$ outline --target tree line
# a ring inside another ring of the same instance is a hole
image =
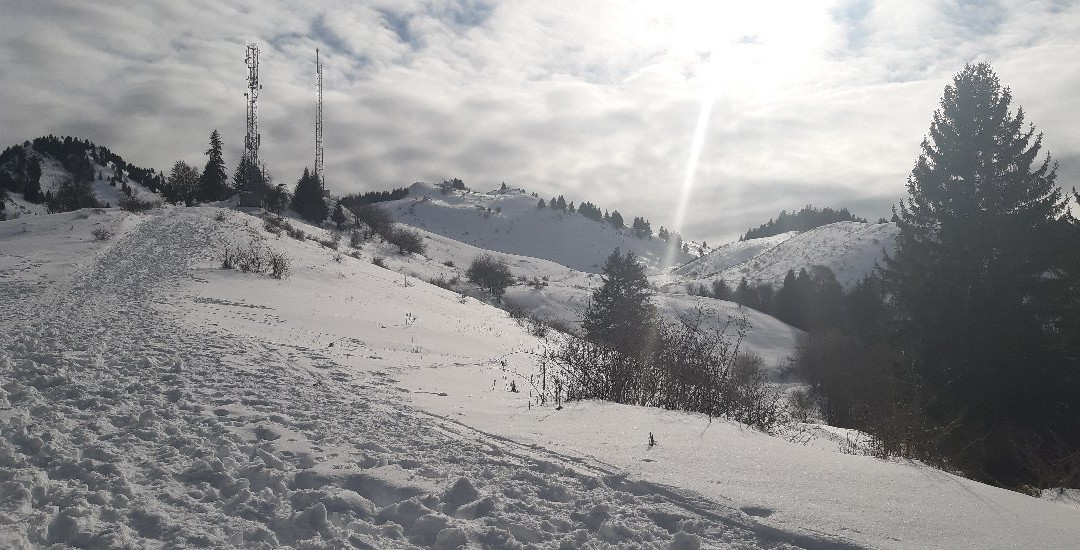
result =
[[[867,219],[858,217],[852,214],[845,208],[837,210],[827,207],[819,209],[810,204],[797,211],[790,213],[784,210],[775,218],[755,228],[748,229],[746,233],[739,238],[740,241],[777,235],[783,233],[793,231],[803,232],[828,224],[844,221],[851,221],[867,223]]]

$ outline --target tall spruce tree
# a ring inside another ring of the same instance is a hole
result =
[[[215,128],[209,136],[209,148],[204,154],[209,157],[201,176],[199,199],[208,202],[224,200],[229,194],[227,173],[222,154],[222,144],[219,132]]]
[[[921,401],[930,424],[950,428],[951,435],[941,442],[941,452],[974,475],[1001,484],[1016,483],[1030,472],[1017,449],[1047,432],[1077,443],[1075,421],[1077,398],[1058,391],[1066,377],[1074,377],[1050,351],[1037,301],[1050,273],[1054,273],[1054,235],[1066,208],[1056,181],[1056,167],[1047,155],[1039,159],[1043,136],[1024,123],[1024,110],[1010,111],[1012,96],[987,63],[968,64],[947,86],[908,182],[909,199],[900,202],[894,216],[899,228],[895,252],[887,257],[881,275],[898,313],[897,338],[922,391]]]
[[[651,302],[651,290],[643,269],[632,250],[623,255],[617,247],[606,260],[601,272],[603,284],[593,293],[582,322],[582,328],[588,340],[610,347],[619,352],[641,358],[647,354],[655,326],[656,312]]]
[[[329,212],[323,193],[322,186],[317,177],[306,168],[297,183],[292,199],[291,205],[304,219],[317,224],[325,220]]]

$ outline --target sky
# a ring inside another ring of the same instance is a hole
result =
[[[844,208],[875,221],[906,195],[905,183],[945,86],[967,62],[990,61],[1060,166],[1058,182],[1065,189],[1080,185],[1080,3],[1067,0],[1021,0],[1008,2],[863,0],[725,1],[550,0],[188,1],[0,1],[0,147],[48,134],[88,137],[135,164],[167,171],[177,159],[202,167],[211,130],[220,130],[231,172],[242,151],[245,128],[246,44],[260,46],[259,152],[277,182],[294,185],[305,166],[314,166],[315,48],[324,63],[326,186],[336,195],[459,178],[482,192],[504,183],[549,197],[591,202],[713,244],[728,241],[780,212],[808,205]]]

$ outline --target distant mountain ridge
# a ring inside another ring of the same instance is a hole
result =
[[[816,265],[828,267],[834,272],[840,284],[848,288],[869,274],[885,252],[893,249],[898,228],[894,223],[871,223],[844,221],[821,226],[801,233],[789,232],[767,237],[734,242],[717,248],[707,254],[676,269],[675,273],[696,282],[705,282],[721,278],[730,285],[737,285],[744,277],[752,285],[770,284],[779,289],[788,270],[798,271]]]
[[[415,182],[409,189],[409,197],[379,204],[398,222],[416,227],[488,250],[549,260],[580,271],[598,273],[604,260],[615,248],[634,252],[649,269],[658,269],[665,265],[678,265],[691,259],[691,255],[675,248],[675,241],[669,242],[655,235],[637,237],[632,227],[616,228],[610,223],[595,220],[581,213],[538,206],[539,198],[521,189],[506,188],[485,193]]]
[[[773,236],[793,231],[800,232],[837,222],[850,221],[867,223],[867,220],[854,215],[845,208],[837,210],[829,207],[817,208],[811,205],[807,205],[798,211],[790,213],[784,210],[775,218],[755,228],[751,228],[739,239],[740,241]]]

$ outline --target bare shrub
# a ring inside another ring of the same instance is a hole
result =
[[[290,262],[283,252],[270,250],[269,253],[269,264],[271,277],[272,276],[277,279],[284,279],[289,275],[290,269]]]
[[[138,192],[133,190],[131,194],[122,193],[118,201],[118,206],[123,210],[136,213],[140,213],[148,211],[161,206],[161,201],[156,199],[143,199]]]
[[[507,288],[513,284],[514,279],[505,260],[486,254],[481,254],[474,259],[466,272],[466,277],[482,289],[490,292],[497,302],[501,302]]]
[[[359,221],[364,223],[375,233],[381,236],[388,241],[393,229],[393,221],[389,214],[382,208],[371,204],[360,206],[353,211]]]
[[[404,255],[413,253],[418,254],[422,254],[426,248],[422,237],[418,232],[411,230],[399,228],[395,228],[391,232],[387,241],[398,248],[399,254]]]
[[[275,236],[279,236],[283,231],[283,230],[280,226],[275,224],[269,219],[264,219],[264,229]]]
[[[366,239],[362,231],[356,230],[350,231],[350,238],[349,243],[352,248],[359,249],[362,245]]]
[[[113,232],[110,229],[102,227],[94,229],[91,233],[95,241],[103,242],[109,240],[113,236]]]
[[[446,277],[445,275],[441,275],[428,280],[428,282],[434,285],[447,290],[453,290],[461,281],[460,276]]]
[[[214,220],[220,222],[224,222],[227,218],[226,214],[224,211],[220,211],[214,216]]]
[[[382,268],[386,268],[386,266],[384,258],[376,256],[372,258],[371,262],[372,264]]]
[[[705,327],[705,314],[700,311],[677,322],[658,322],[650,352],[639,357],[620,353],[609,347],[574,336],[564,337],[559,344],[545,351],[541,359],[542,395],[555,400],[599,399],[622,403],[704,413],[713,416],[722,416],[767,431],[774,431],[783,419],[779,392],[767,384],[760,358],[742,355],[737,351],[748,326],[745,318],[738,318],[711,329]]]
[[[280,279],[287,277],[289,272],[290,262],[287,256],[282,252],[273,250],[267,247],[252,242],[246,247],[233,244],[226,244],[221,250],[221,268],[226,269],[236,269],[246,273],[268,273],[274,277]]]

